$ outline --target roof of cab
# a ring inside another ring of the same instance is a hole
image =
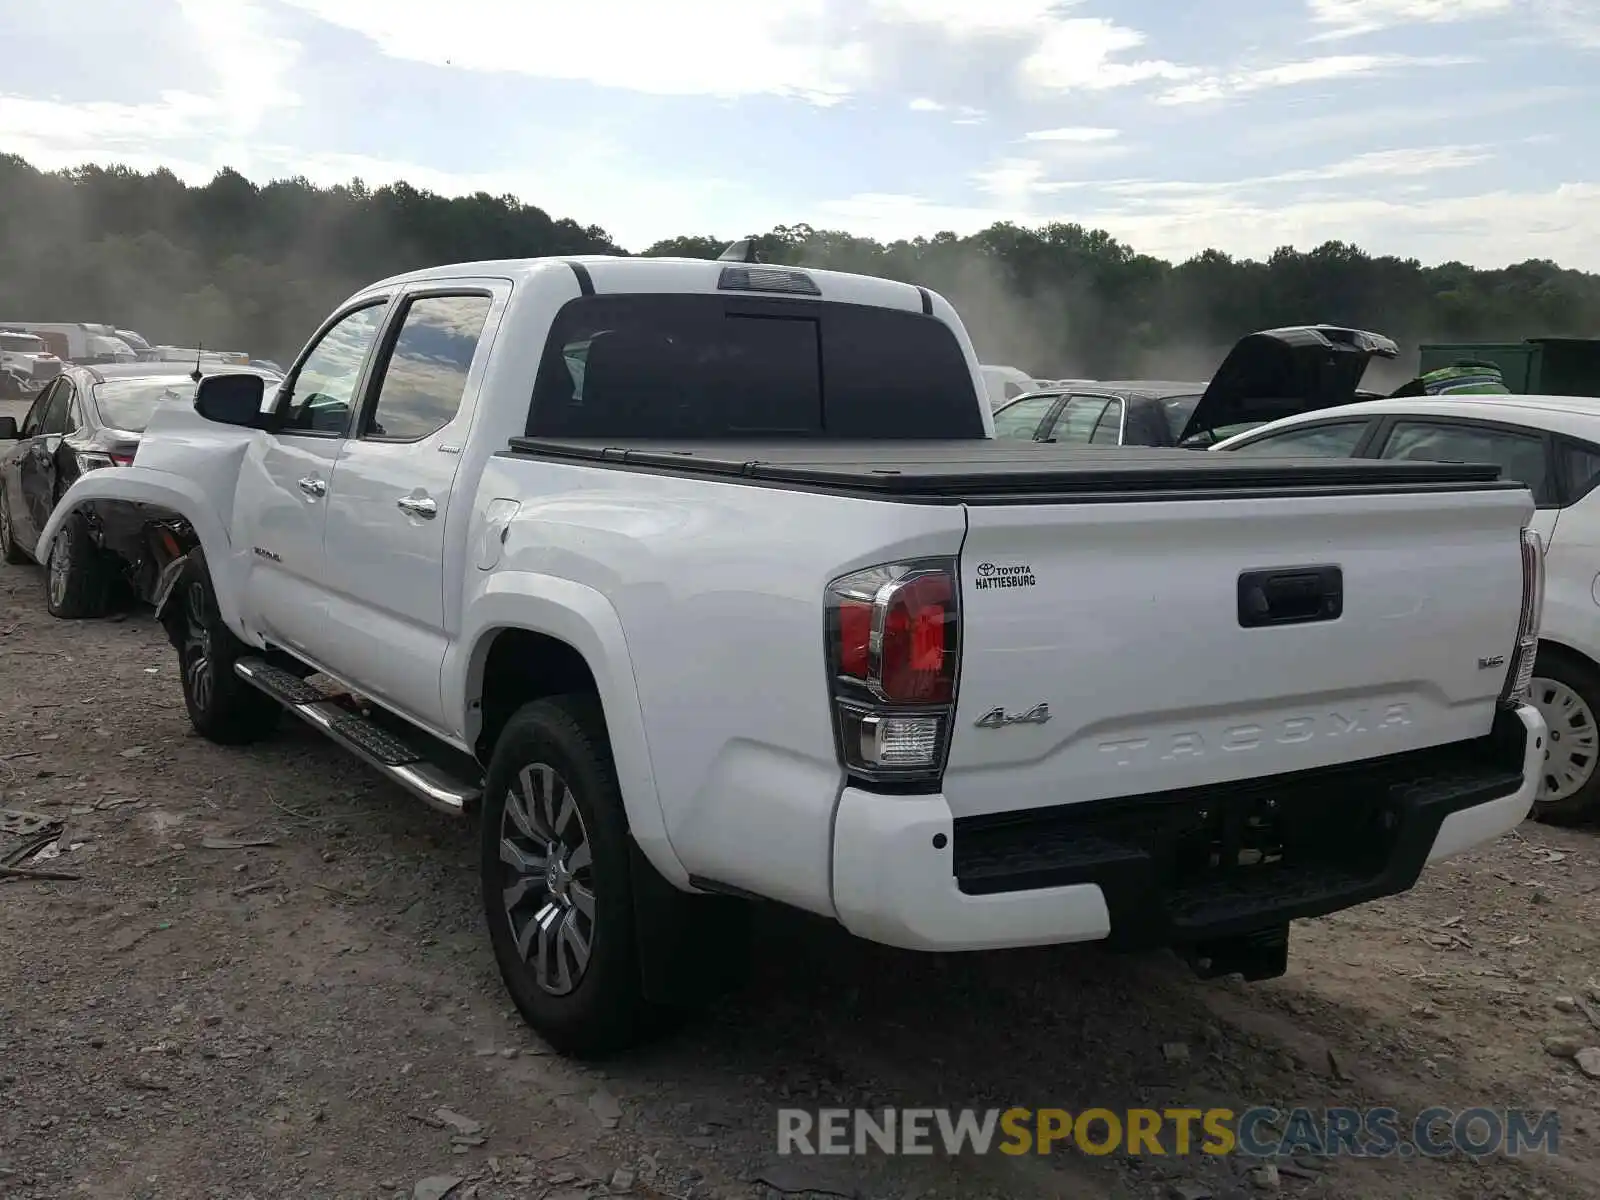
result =
[[[731,266],[750,266],[803,272],[823,290],[820,299],[920,311],[935,306],[940,297],[930,291],[926,304],[919,286],[876,277],[789,264],[743,264],[702,259],[603,255],[576,255],[559,257],[495,260],[438,265],[376,281],[356,294],[363,295],[380,288],[460,278],[503,278],[516,282],[555,270],[573,271],[574,266],[582,268],[592,280],[598,293],[636,291],[675,291],[715,293],[722,270]],[[777,295],[782,293],[757,292],[744,294]]]

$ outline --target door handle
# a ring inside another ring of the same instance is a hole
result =
[[[429,520],[433,519],[437,514],[438,509],[435,501],[429,497],[404,496],[397,500],[397,506],[410,515]]]
[[[314,477],[306,477],[298,480],[298,487],[305,495],[313,497],[320,497],[326,493],[327,487],[325,482]]]

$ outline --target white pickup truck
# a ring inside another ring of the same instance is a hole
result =
[[[1289,923],[1411,888],[1426,864],[1502,834],[1524,820],[1534,797],[1546,730],[1524,695],[1537,637],[1543,570],[1529,491],[1485,466],[1407,462],[1283,459],[997,441],[969,336],[949,303],[925,289],[882,279],[727,262],[592,257],[444,266],[372,284],[336,309],[273,391],[256,375],[215,375],[150,421],[132,466],[88,472],[63,496],[39,542],[41,562],[74,512],[93,530],[109,506],[139,504],[178,550],[157,593],[194,728],[220,744],[262,737],[282,710],[294,713],[442,811],[482,822],[482,904],[505,983],[528,1022],[562,1052],[594,1056],[625,1046],[734,975],[751,897],[795,905],[890,946],[943,952],[1086,941],[1180,950],[1203,976],[1271,977],[1285,970]]]

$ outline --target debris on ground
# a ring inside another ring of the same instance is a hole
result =
[[[622,1113],[621,1106],[615,1097],[603,1088],[589,1096],[588,1107],[604,1129],[613,1129],[618,1126]]]
[[[276,839],[269,837],[237,837],[205,836],[201,843],[203,848],[220,850],[265,847],[273,847],[277,845]]]
[[[412,1192],[413,1200],[445,1200],[465,1181],[463,1177],[455,1176],[432,1176],[416,1181]]]
[[[766,1164],[750,1175],[750,1182],[762,1184],[786,1196],[799,1196],[836,1197],[853,1200],[860,1196],[860,1191],[853,1185],[839,1178],[837,1174],[812,1161],[796,1159],[785,1159]]]

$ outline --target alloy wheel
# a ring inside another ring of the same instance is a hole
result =
[[[1539,799],[1546,802],[1563,800],[1576,793],[1592,779],[1600,750],[1600,732],[1596,729],[1595,715],[1579,693],[1566,684],[1552,679],[1534,678],[1531,688],[1532,700],[1548,726],[1544,771]]]
[[[595,931],[595,902],[593,857],[588,832],[569,786],[554,766],[539,762],[523,766],[507,795],[499,827],[504,910],[522,960],[529,965],[539,988],[552,996],[568,995],[581,983],[592,956]]]
[[[209,707],[213,686],[212,642],[209,625],[206,619],[206,598],[203,586],[199,583],[192,583],[188,589],[185,598],[185,626],[182,659],[185,683],[195,707],[203,711]]]
[[[54,540],[50,550],[47,569],[49,594],[52,605],[58,609],[65,605],[67,599],[70,579],[70,535],[64,526]]]

